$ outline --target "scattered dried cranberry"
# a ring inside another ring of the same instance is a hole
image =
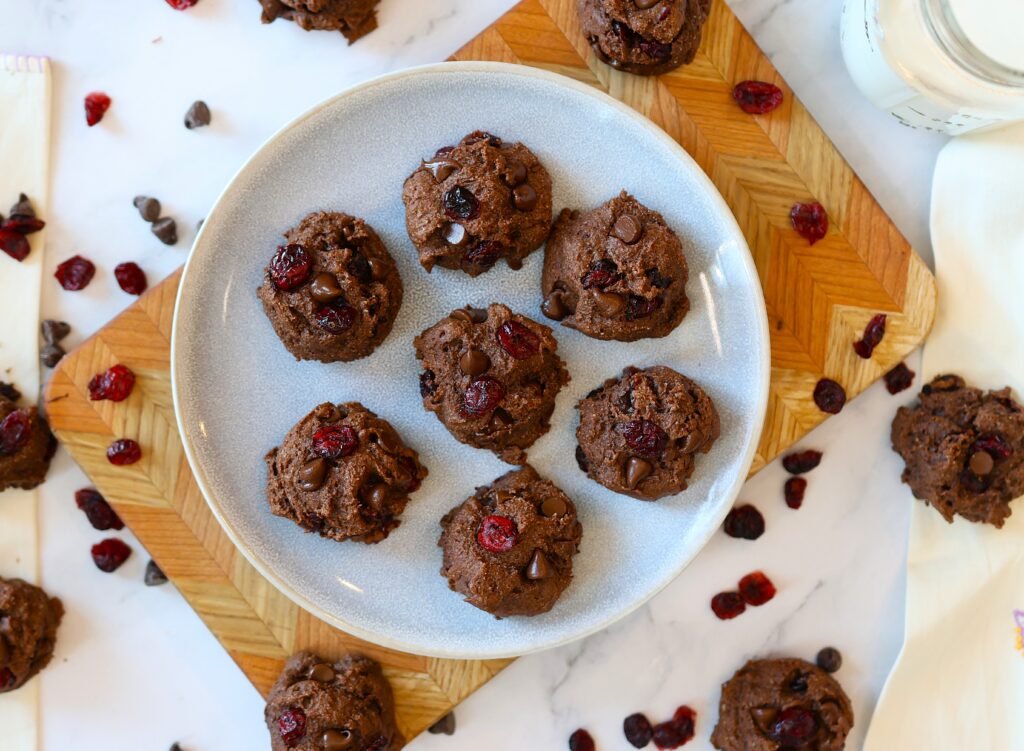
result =
[[[124,401],[132,392],[135,382],[135,375],[128,367],[122,364],[117,364],[102,373],[97,374],[89,381],[88,388],[90,401],[107,400],[118,402]]]
[[[906,364],[901,362],[891,370],[885,374],[884,378],[887,390],[891,394],[895,395],[907,389],[912,385],[915,373],[906,366]]]
[[[437,388],[436,379],[434,372],[430,370],[425,370],[419,377],[419,386],[421,397],[426,397],[431,396],[435,393]]]
[[[987,453],[997,460],[1005,459],[1012,455],[1013,451],[1012,446],[1000,435],[993,433],[985,433],[978,437],[972,445],[969,453],[972,454],[979,451],[983,451]]]
[[[637,453],[646,457],[655,458],[661,455],[667,445],[668,437],[664,430],[654,423],[645,419],[638,419],[625,423],[622,427],[622,433],[628,446]]]
[[[467,188],[460,186],[455,186],[444,193],[442,200],[445,213],[448,218],[454,220],[470,220],[479,215],[479,201]]]
[[[123,522],[99,492],[94,489],[88,488],[76,491],[75,498],[77,507],[84,512],[93,528],[101,531],[112,530],[121,530],[124,526]]]
[[[93,263],[80,255],[76,255],[60,264],[56,269],[55,277],[64,289],[70,291],[79,291],[85,288],[93,278],[95,271],[95,267]]]
[[[109,462],[114,465],[119,466],[131,465],[137,462],[141,459],[141,448],[137,442],[131,439],[119,439],[111,443],[107,450],[106,454]]]
[[[821,203],[796,203],[789,214],[793,228],[812,245],[825,237],[828,231],[829,223],[827,213]]]
[[[84,102],[87,125],[91,127],[99,123],[111,105],[111,98],[103,92],[92,92],[86,96]]]
[[[765,521],[763,515],[753,505],[743,505],[732,509],[727,516],[724,523],[724,530],[727,535],[739,539],[756,540],[765,532]]]
[[[316,323],[329,334],[338,335],[345,333],[353,326],[357,318],[358,314],[355,308],[345,303],[337,302],[319,308],[314,312]]]
[[[742,614],[746,610],[746,605],[741,595],[736,592],[723,592],[714,596],[711,601],[711,608],[715,614],[719,619],[726,620],[732,619]]]
[[[45,222],[33,215],[17,214],[13,214],[0,224],[0,229],[14,232],[23,235],[32,234],[41,230],[45,227]]]
[[[92,546],[91,555],[96,566],[103,572],[111,573],[117,570],[131,555],[131,548],[121,540],[116,538],[108,538]]]
[[[814,450],[807,450],[787,455],[782,460],[783,466],[787,472],[796,475],[807,473],[817,467],[820,463],[822,456],[822,452]]]
[[[462,411],[467,416],[480,416],[493,410],[502,401],[506,392],[505,388],[501,382],[491,376],[482,376],[471,382],[464,393]]]
[[[312,452],[318,456],[328,459],[337,459],[351,455],[358,448],[359,442],[357,432],[350,425],[328,425],[318,429],[312,436]]]
[[[595,751],[595,744],[591,735],[586,730],[581,728],[573,732],[569,739],[569,751]]]
[[[784,487],[784,495],[787,506],[792,509],[799,509],[802,505],[804,498],[807,485],[807,480],[801,477],[794,477],[787,480]]]
[[[694,737],[696,713],[690,708],[686,706],[681,706],[676,711],[671,720],[654,726],[652,736],[656,746],[660,749],[676,749],[683,745]]]
[[[176,10],[183,11],[197,4],[198,0],[166,0],[167,4]]]
[[[148,283],[144,272],[135,262],[125,262],[115,267],[115,277],[122,290],[129,294],[136,295],[140,295],[147,289]]]
[[[781,711],[777,716],[773,724],[769,735],[771,739],[785,746],[803,747],[811,740],[817,731],[818,722],[813,712],[801,707],[790,707]]]
[[[625,718],[623,722],[623,731],[626,738],[629,743],[636,748],[643,748],[649,744],[653,735],[653,729],[651,724],[647,717],[641,713],[635,713]]]
[[[493,266],[504,254],[504,247],[499,241],[482,241],[464,250],[463,259],[466,264],[487,268]]]
[[[278,730],[281,737],[286,746],[290,748],[296,746],[302,739],[305,735],[306,727],[306,716],[304,710],[298,707],[286,709],[281,715],[278,720]]]
[[[491,552],[498,553],[506,552],[512,549],[518,541],[519,532],[516,523],[510,518],[498,515],[489,515],[482,520],[477,533],[477,541],[482,547]]]
[[[630,294],[627,299],[626,314],[626,320],[632,321],[648,317],[662,307],[663,299],[659,296],[649,299],[634,294]]]
[[[18,452],[28,444],[32,434],[33,428],[32,422],[28,411],[19,409],[9,413],[0,422],[0,456],[9,456]]]
[[[619,277],[617,265],[613,261],[606,259],[600,259],[590,264],[588,270],[581,278],[581,283],[584,289],[603,289],[614,283]]]
[[[755,606],[763,605],[773,599],[777,591],[774,585],[762,571],[755,571],[742,578],[739,583],[739,592],[745,602],[750,605]]]
[[[0,249],[15,260],[21,262],[30,254],[30,244],[24,235],[18,232],[0,227]]]
[[[853,347],[857,355],[864,359],[869,359],[877,346],[883,339],[885,332],[887,317],[885,314],[879,314],[872,317],[866,326],[862,339],[853,343]]]
[[[268,272],[273,283],[282,291],[293,291],[299,287],[307,281],[312,270],[312,260],[303,246],[298,244],[288,244],[277,249],[268,266]]]
[[[529,359],[539,353],[541,345],[540,337],[523,324],[515,320],[507,322],[500,327],[496,335],[500,346],[513,358],[519,360]]]
[[[782,90],[772,83],[748,80],[738,83],[733,89],[732,98],[746,114],[766,114],[772,112],[782,104],[784,97]]]
[[[842,386],[835,381],[827,378],[822,378],[816,385],[813,394],[813,398],[816,405],[824,412],[831,414],[838,414],[842,409],[846,401],[846,393]]]

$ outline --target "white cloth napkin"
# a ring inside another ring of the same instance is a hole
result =
[[[1012,503],[1013,514],[1002,529],[958,519],[950,526],[934,510],[913,499],[908,489],[897,502],[913,503],[909,546],[905,644],[881,696],[865,746],[866,751],[1011,751],[1024,749],[1024,576],[1024,498]],[[941,372],[959,373],[975,386],[992,390],[1010,385],[1019,401],[1024,394],[1024,124],[989,133],[964,136],[950,143],[939,155],[933,185],[932,234],[939,287],[939,316],[924,349],[924,372],[917,386]]]

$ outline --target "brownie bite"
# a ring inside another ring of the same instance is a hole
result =
[[[4,386],[0,393],[0,492],[9,488],[32,489],[44,481],[57,447],[57,443],[46,422],[39,415],[36,407],[18,407],[20,395],[14,387],[8,384],[0,384]]]
[[[56,598],[50,598],[43,590],[20,579],[0,579],[0,693],[15,691],[48,665],[54,652],[56,633],[64,613],[61,601]]]

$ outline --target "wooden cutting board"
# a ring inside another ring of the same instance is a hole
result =
[[[525,0],[455,55],[458,60],[494,60],[524,64],[557,72],[609,92],[654,120],[685,147],[718,186],[747,236],[764,289],[771,328],[772,376],[767,419],[753,471],[785,450],[826,417],[811,402],[811,390],[822,375],[834,378],[854,397],[919,345],[930,328],[935,308],[934,278],[722,1],[715,0],[698,58],[688,67],[659,78],[635,77],[615,71],[598,62],[578,29],[574,0]],[[411,739],[502,669],[508,661],[450,661],[406,655],[372,646],[339,632],[298,608],[266,582],[233,546],[212,517],[189,470],[175,424],[169,377],[169,344],[178,271],[61,362],[46,393],[49,416],[57,435],[259,690],[265,695],[289,653],[306,647],[331,657],[355,648],[379,658],[396,689],[400,728]],[[772,81],[786,91],[785,105],[767,117],[745,116],[729,98],[734,83],[746,79]],[[89,402],[86,387],[91,376],[117,362],[126,363],[139,377],[134,394],[124,403]],[[790,228],[788,213],[795,201],[819,200],[828,210],[833,227],[828,237],[811,247]],[[888,313],[888,333],[870,361],[858,359],[851,346],[873,314]],[[115,468],[104,459],[106,446],[118,437],[133,437],[143,445],[144,460],[130,467]]]

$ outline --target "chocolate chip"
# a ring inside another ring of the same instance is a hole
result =
[[[199,127],[203,127],[209,125],[211,121],[211,113],[206,103],[198,99],[191,105],[184,118],[185,127],[191,130]]]
[[[662,0],[634,0],[636,7],[641,10],[645,10],[653,7],[658,4]]]
[[[650,475],[653,470],[653,465],[648,461],[642,458],[633,456],[627,460],[625,469],[626,475],[626,484],[629,489],[635,489],[644,479]]]
[[[514,188],[513,193],[513,202],[516,208],[521,211],[531,211],[537,206],[538,200],[538,195],[535,189],[528,184],[524,183]]]
[[[641,237],[643,232],[643,228],[640,222],[634,217],[630,215],[623,215],[617,219],[612,229],[612,234],[626,244],[629,245],[636,243]]]
[[[795,693],[802,694],[806,693],[808,689],[808,679],[807,674],[798,671],[790,677],[787,687],[791,691]]]
[[[164,217],[154,222],[151,229],[154,235],[165,245],[176,245],[178,238],[175,219]]]
[[[601,315],[611,318],[617,317],[623,313],[626,307],[626,301],[620,294],[598,291],[594,291],[594,297],[595,305],[597,310]]]
[[[67,337],[72,329],[68,323],[51,319],[48,319],[41,322],[41,331],[43,339],[50,344],[57,344]]]
[[[508,184],[513,187],[520,185],[528,180],[528,172],[527,168],[522,162],[514,161],[509,163],[506,178]]]
[[[346,751],[354,748],[355,742],[351,732],[347,729],[331,729],[324,732],[322,739],[322,744],[325,751]]]
[[[29,199],[24,193],[20,193],[18,201],[10,208],[9,215],[12,217],[21,217],[32,218],[36,217],[36,213]]]
[[[454,734],[456,727],[455,715],[451,711],[428,728],[428,732],[432,734],[444,734],[450,736]]]
[[[40,355],[42,363],[49,368],[54,368],[66,354],[64,350],[60,345],[54,344],[46,344],[41,350]]]
[[[161,203],[156,199],[151,197],[139,195],[134,198],[133,203],[139,212],[140,216],[147,222],[151,223],[155,222],[159,219],[161,210]]]
[[[837,649],[830,647],[826,647],[819,651],[816,658],[816,662],[817,666],[828,673],[835,673],[841,668],[842,662],[842,658],[841,654]]]
[[[318,457],[305,463],[299,471],[299,484],[301,490],[309,492],[315,491],[321,488],[325,482],[328,466],[326,460],[320,457]]]
[[[16,402],[20,400],[22,395],[20,391],[12,383],[0,382],[0,395],[12,402]]]
[[[481,323],[486,321],[488,317],[488,313],[487,309],[475,308],[471,306],[467,306],[456,310],[449,314],[451,318],[469,323]]]
[[[977,476],[982,477],[989,475],[994,468],[995,464],[993,457],[987,451],[977,451],[970,456],[969,464],[970,471]]]
[[[336,674],[333,668],[329,665],[325,663],[318,663],[309,670],[309,679],[322,683],[329,683],[335,680]]]
[[[332,274],[324,272],[316,275],[310,287],[310,293],[314,300],[321,303],[326,303],[338,299],[342,294],[342,290],[338,283],[337,278]]]
[[[778,714],[778,710],[774,708],[766,706],[756,707],[751,709],[751,716],[756,726],[763,734],[768,735],[773,731],[774,721]]]
[[[144,584],[149,587],[158,586],[168,583],[168,578],[159,566],[151,559],[146,566],[144,577]]]
[[[568,506],[565,500],[558,496],[550,496],[543,501],[540,506],[540,512],[542,516],[549,518],[558,517],[566,514],[568,510]]]
[[[487,371],[490,366],[490,361],[488,355],[477,349],[471,348],[462,355],[459,362],[461,371],[466,375],[471,376],[477,376],[482,374]]]
[[[444,238],[447,243],[456,247],[462,247],[466,245],[469,239],[469,235],[462,225],[455,223],[451,223],[446,226],[444,233]]]
[[[534,551],[533,556],[527,568],[526,575],[529,580],[541,580],[550,577],[552,569],[546,556],[540,549]]]
[[[387,276],[388,270],[386,265],[382,260],[371,258],[368,262],[371,277],[373,281],[381,281]]]
[[[382,483],[378,483],[365,489],[364,497],[364,501],[372,510],[379,511],[385,509],[390,490],[386,484]]]
[[[553,320],[560,321],[567,317],[571,311],[565,302],[562,291],[558,290],[554,290],[545,299],[542,304],[541,309],[544,315],[548,318]]]
[[[421,167],[431,172],[437,182],[442,182],[450,176],[454,172],[460,168],[459,164],[453,161],[445,159],[436,159],[429,161],[423,161]]]
[[[498,407],[493,411],[489,426],[490,430],[500,430],[512,425],[514,421],[507,411],[500,407]]]

